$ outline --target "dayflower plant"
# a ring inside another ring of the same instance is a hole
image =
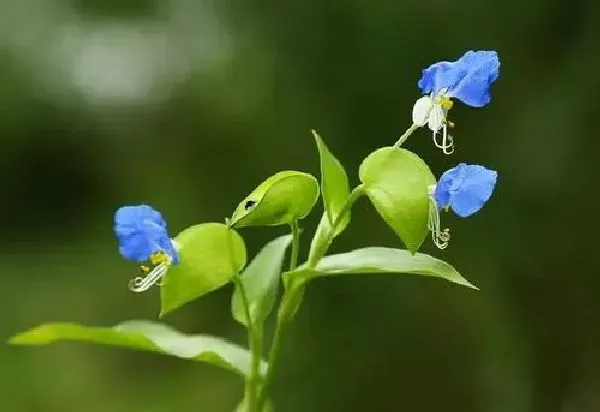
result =
[[[130,281],[130,290],[137,292],[145,291],[161,280],[171,264],[179,264],[179,257],[174,244],[167,232],[166,223],[161,214],[150,206],[144,204],[136,206],[124,206],[118,209],[114,216],[114,230],[119,242],[119,252],[126,259],[142,263],[140,268],[144,276],[138,276]]]
[[[440,210],[451,209],[462,218],[473,215],[489,200],[497,180],[497,173],[482,166],[461,163],[442,174],[438,182],[425,162],[414,153],[401,147],[414,130],[427,124],[433,132],[435,144],[446,153],[452,153],[453,143],[446,130],[452,124],[446,119],[453,97],[473,107],[485,106],[490,100],[489,86],[498,78],[499,61],[495,51],[469,51],[457,61],[436,63],[424,70],[418,85],[425,95],[418,100],[413,109],[413,124],[393,146],[376,149],[363,160],[358,172],[360,182],[352,190],[346,171],[317,133],[313,131],[319,153],[321,178],[320,182],[310,174],[297,171],[281,171],[266,179],[239,202],[224,223],[202,223],[189,226],[171,239],[163,215],[149,205],[123,206],[114,214],[114,232],[118,240],[118,250],[123,257],[139,263],[143,275],[132,280],[129,287],[136,292],[145,291],[155,284],[160,285],[160,318],[213,290],[233,282],[234,288],[231,303],[232,317],[248,331],[248,349],[212,336],[182,334],[162,324],[146,321],[125,322],[114,327],[90,327],[65,323],[45,324],[11,338],[13,344],[46,344],[60,340],[78,340],[156,352],[214,365],[237,373],[245,379],[244,395],[235,412],[263,412],[276,410],[270,399],[284,333],[300,307],[308,284],[316,277],[377,273],[418,275],[441,278],[459,285],[477,289],[448,263],[418,251],[429,232],[439,249],[448,246],[449,230],[440,228]],[[340,254],[327,254],[332,243],[350,223],[352,205],[363,196],[367,197],[379,215],[398,236],[406,248],[367,247]],[[291,233],[267,243],[248,265],[244,240],[236,231],[254,226],[267,226],[288,225]],[[320,193],[324,210],[304,263],[299,264],[300,221],[313,210]],[[277,305],[279,290],[283,287],[275,319],[275,332],[267,353],[263,340],[264,323]],[[288,270],[282,273],[287,250],[291,246]],[[441,144],[435,137],[441,131]]]
[[[497,52],[493,51],[469,51],[456,61],[452,62],[438,62],[423,70],[422,76],[418,83],[418,87],[425,95],[417,100],[413,108],[412,117],[414,125],[421,127],[427,124],[433,135],[434,144],[446,154],[451,154],[454,149],[453,137],[448,134],[448,127],[453,127],[453,123],[447,120],[448,111],[453,107],[453,97],[472,107],[481,107],[486,105],[491,101],[490,85],[498,79],[500,65]],[[437,133],[442,131],[442,142],[438,142]]]

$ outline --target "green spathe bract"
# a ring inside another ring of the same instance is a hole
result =
[[[248,301],[250,314],[252,323],[261,323],[265,320],[272,310],[275,304],[280,278],[281,269],[286,251],[292,240],[292,235],[286,235],[277,238],[266,244],[247,267],[241,275],[241,279]],[[239,322],[245,326],[249,325],[244,307],[243,306],[241,294],[237,286],[232,297],[232,313],[234,318]]]
[[[450,264],[426,254],[419,253],[413,254],[407,250],[381,247],[369,247],[345,253],[326,256],[312,269],[304,265],[299,267],[295,270],[284,274],[284,279],[286,287],[303,283],[317,277],[351,274],[376,274],[387,273],[414,274],[445,279],[451,282],[472,288],[478,289],[461,276]]]
[[[188,335],[180,333],[169,327],[161,324],[147,321],[128,321],[114,327],[91,327],[68,323],[51,323],[42,325],[24,332],[11,338],[10,343],[16,345],[45,345],[61,341],[80,341],[159,353],[210,364],[233,371],[244,376],[250,375],[251,354],[245,349],[220,338],[206,335]],[[266,371],[266,363],[262,362],[262,372]]]
[[[409,250],[414,253],[418,250],[428,232],[429,201],[428,187],[435,184],[436,180],[429,168],[417,155],[405,149],[394,147],[386,147],[377,150],[369,155],[362,163],[359,170],[359,177],[369,198],[380,215],[401,239]]]
[[[185,304],[226,284],[232,280],[246,264],[246,250],[244,242],[240,235],[233,229],[221,223],[205,223],[190,227],[179,234],[174,239],[179,246],[180,263],[171,267],[166,274],[161,289],[161,316],[178,308]]]
[[[288,224],[301,219],[308,215],[316,202],[319,192],[319,186],[317,180],[311,175],[303,172],[293,171],[281,171],[270,177],[262,183],[239,204],[229,221],[230,226],[237,228],[252,226],[270,226]]]

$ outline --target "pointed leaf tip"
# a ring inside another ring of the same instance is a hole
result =
[[[324,207],[331,225],[336,220],[350,194],[349,181],[345,169],[336,157],[332,153],[317,132],[313,130],[313,135],[315,139],[320,159],[321,181],[321,189]],[[335,235],[341,233],[346,227],[350,220],[350,213],[347,213],[343,220],[337,229]]]

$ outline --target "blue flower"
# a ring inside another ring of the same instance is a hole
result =
[[[440,248],[446,247],[450,237],[448,228],[441,231],[439,209],[450,208],[458,215],[462,217],[468,217],[480,210],[492,195],[497,179],[497,172],[478,165],[468,165],[463,162],[442,174],[437,184],[429,188],[430,198],[429,226],[435,244]]]
[[[422,78],[418,81],[418,86],[424,94],[443,94],[449,98],[457,98],[467,105],[475,107],[482,107],[491,101],[490,85],[498,79],[500,63],[496,51],[468,51],[461,58],[454,62],[438,62],[423,70]]]
[[[468,217],[480,210],[483,206],[490,198],[496,184],[497,178],[497,172],[478,165],[468,165],[464,163],[460,163],[459,165],[443,173],[436,187],[434,197],[439,208],[451,207],[456,214],[462,217]]]
[[[119,252],[125,259],[147,263],[140,266],[145,277],[137,277],[130,283],[130,288],[135,291],[143,291],[159,281],[167,271],[170,265],[179,263],[179,257],[173,240],[169,237],[166,227],[166,223],[161,214],[150,206],[146,205],[124,206],[118,209],[114,216],[114,230],[119,242]]]
[[[413,123],[419,126],[427,125],[433,131],[434,143],[448,154],[453,152],[453,139],[447,132],[447,126],[453,124],[446,120],[448,112],[454,104],[451,99],[455,98],[472,107],[483,107],[491,101],[490,85],[498,79],[500,63],[496,51],[468,51],[461,58],[454,62],[438,62],[423,70],[422,76],[418,83],[419,88],[426,95],[417,100],[413,108]],[[437,133],[442,130],[442,143],[437,142]]]

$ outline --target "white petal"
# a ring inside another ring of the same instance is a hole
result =
[[[445,118],[445,114],[443,109],[440,104],[435,104],[431,110],[428,121],[428,126],[432,131],[436,132],[442,129],[444,122]]]
[[[413,107],[412,113],[412,117],[413,123],[419,126],[424,126],[428,121],[433,103],[432,99],[428,96],[423,96],[417,100]]]

